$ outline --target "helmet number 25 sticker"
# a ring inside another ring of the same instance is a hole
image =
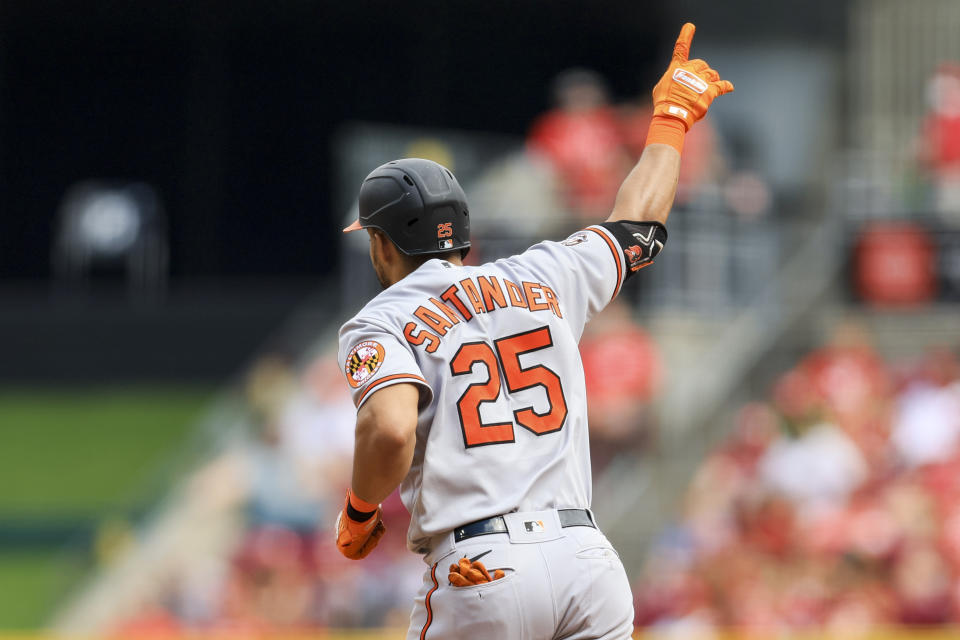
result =
[[[552,337],[547,325],[534,330],[498,339],[494,342],[496,350],[485,342],[466,343],[460,347],[450,363],[452,376],[471,375],[474,365],[482,364],[488,373],[487,381],[471,383],[457,402],[465,447],[515,442],[514,424],[520,425],[538,436],[558,431],[563,427],[567,413],[566,401],[559,376],[545,365],[521,366],[519,359],[521,355],[553,347]],[[480,418],[480,404],[497,401],[502,391],[501,369],[505,379],[508,394],[540,386],[545,391],[549,407],[546,412],[538,413],[530,406],[514,410],[512,419],[486,424]]]

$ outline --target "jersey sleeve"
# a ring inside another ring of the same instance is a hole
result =
[[[666,229],[657,222],[639,223],[613,222],[588,227],[573,234],[561,242],[544,242],[532,247],[520,257],[526,267],[537,273],[558,289],[562,306],[572,311],[576,308],[585,308],[584,323],[617,297],[626,279],[651,263],[666,241]]]
[[[423,375],[413,355],[399,339],[391,333],[370,323],[355,319],[341,327],[339,343],[339,359],[355,405],[358,410],[375,391],[395,384],[410,383],[417,385],[421,390],[420,407],[430,404],[432,398],[432,390]]]

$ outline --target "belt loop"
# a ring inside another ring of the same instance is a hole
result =
[[[424,555],[424,560],[427,565],[431,566],[437,562],[442,557],[455,550],[454,534],[452,531],[447,533],[438,535],[431,539],[429,552]]]

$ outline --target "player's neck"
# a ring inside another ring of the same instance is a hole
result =
[[[393,265],[388,276],[390,280],[391,285],[398,282],[418,269],[430,260],[421,261],[410,261],[401,259]],[[463,266],[462,259],[458,256],[446,256],[440,259],[456,266]]]

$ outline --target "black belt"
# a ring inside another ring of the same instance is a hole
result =
[[[455,542],[459,542],[477,536],[509,532],[503,515],[489,518],[473,522],[453,529]],[[560,524],[562,528],[578,526],[585,526],[596,528],[591,512],[585,509],[559,509],[558,512]]]

